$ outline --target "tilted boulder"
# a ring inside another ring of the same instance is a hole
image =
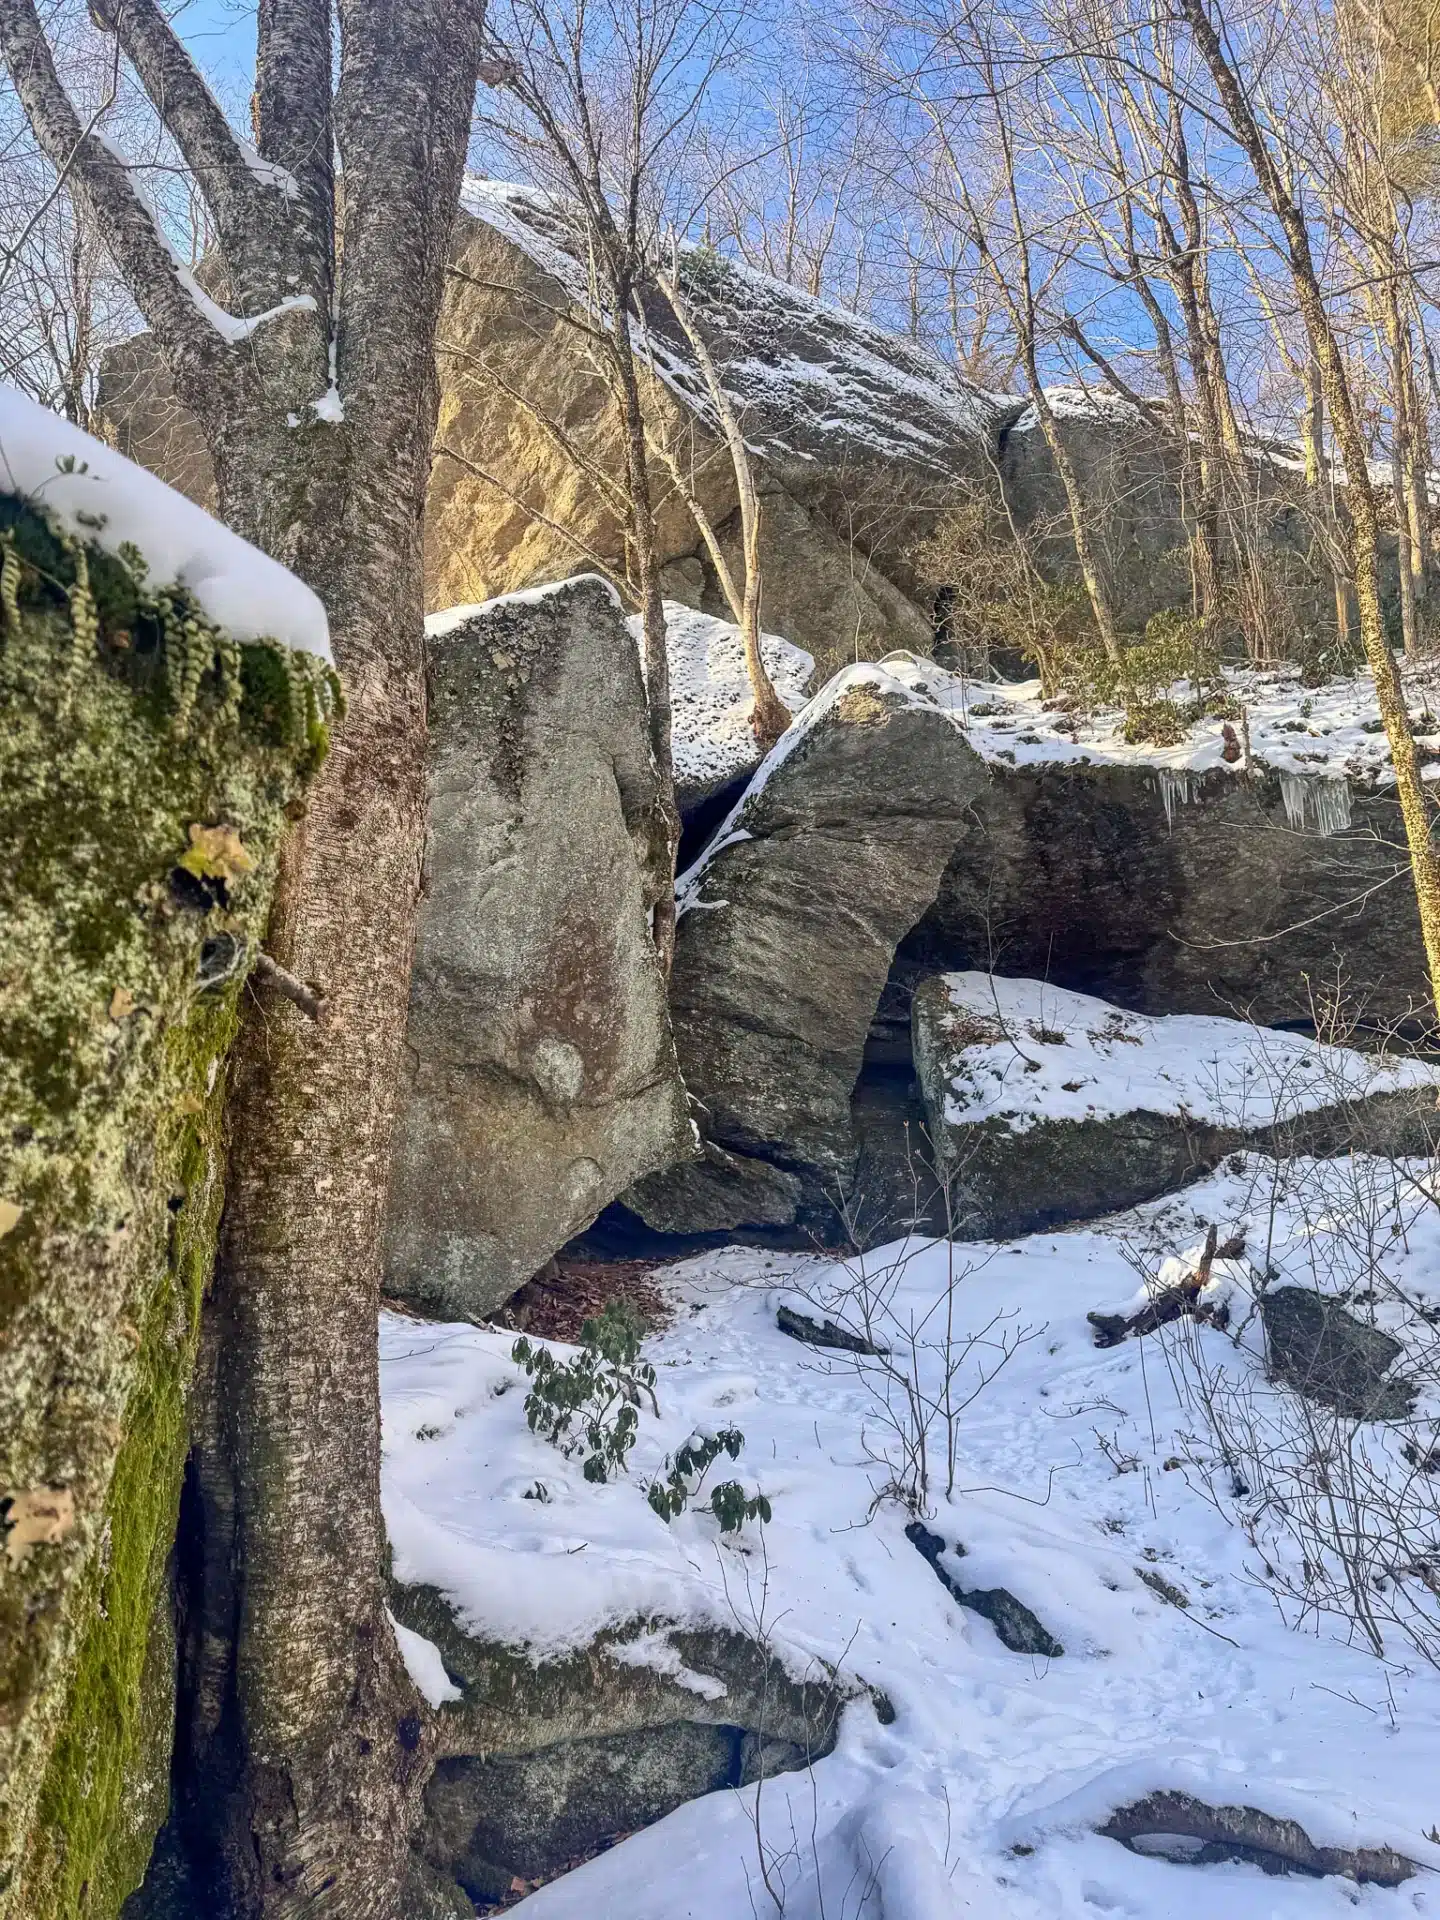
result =
[[[1238,1150],[1325,1154],[1361,1149],[1391,1153],[1426,1152],[1439,1129],[1440,1070],[1420,1061],[1373,1056],[1224,1018],[1185,1015],[1149,1019],[1044,983],[969,972],[927,977],[913,996],[914,1054],[937,1168],[948,1186],[948,1205],[931,1203],[935,1224],[968,1237],[1005,1238],[1123,1209],[1180,1188]]]
[[[1212,1014],[1299,1025],[1323,1019],[1338,992],[1342,1012],[1379,1028],[1425,1014],[1428,986],[1416,907],[1396,845],[1404,844],[1371,692],[1360,679],[1314,699],[1271,679],[1247,692],[1254,755],[1247,761],[1231,723],[1205,718],[1178,749],[1127,744],[1118,715],[1085,720],[1044,707],[1036,688],[979,687],[910,654],[843,674],[796,720],[687,882],[672,994],[677,1046],[710,1150],[707,1165],[642,1183],[626,1200],[653,1228],[674,1233],[791,1227],[834,1231],[839,1193],[872,1223],[902,1224],[914,1206],[914,1157],[925,1115],[911,1073],[911,993],[925,974],[976,967],[1041,978],[1146,1014]]]
[[[669,880],[638,653],[612,588],[590,576],[556,587],[430,621],[431,735],[426,873],[407,1036],[410,1077],[397,1127],[387,1234],[387,1285],[400,1296],[448,1313],[485,1314],[501,1303],[633,1179],[695,1152],[648,916]]]
[[[929,905],[947,860],[990,776],[948,713],[914,695],[886,666],[857,665],[835,678],[771,754],[712,848],[685,881],[670,996],[682,1069],[703,1114],[705,1135],[724,1155],[641,1183],[625,1200],[647,1223],[663,1231],[719,1230],[753,1224],[784,1226],[813,1217],[833,1225],[833,1200],[848,1186],[856,1157],[849,1107],[872,1019],[897,943]]]

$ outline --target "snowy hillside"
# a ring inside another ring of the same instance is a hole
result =
[[[400,1580],[437,1584],[465,1623],[541,1653],[582,1645],[602,1622],[649,1622],[636,1657],[666,1660],[665,1625],[711,1620],[761,1633],[792,1672],[822,1661],[884,1692],[896,1718],[883,1726],[868,1701],[851,1702],[836,1752],[799,1774],[696,1800],[520,1903],[533,1920],[723,1920],[778,1911],[762,1884],[762,1860],[791,1920],[1100,1920],[1317,1920],[1432,1912],[1440,1804],[1432,1758],[1440,1680],[1393,1628],[1378,1659],[1344,1620],[1276,1597],[1275,1586],[1300,1579],[1299,1547],[1262,1487],[1221,1466],[1198,1389],[1281,1431],[1294,1397],[1266,1383],[1251,1293],[1267,1260],[1271,1281],[1362,1299],[1433,1381],[1440,1220],[1390,1162],[1275,1163],[1255,1157],[1165,1203],[1085,1229],[1003,1245],[903,1242],[845,1262],[732,1248],[686,1260],[659,1276],[675,1317],[646,1347],[658,1370],[659,1420],[646,1415],[628,1477],[597,1488],[527,1429],[509,1334],[388,1318],[382,1326],[386,1514]],[[1199,1865],[1199,1844],[1181,1834],[1141,1834],[1130,1847],[1100,1831],[1118,1811],[1164,1789],[1294,1822],[1317,1847],[1392,1849],[1421,1871],[1398,1888],[1266,1873],[1244,1859]],[[926,1395],[941,1409],[948,1354],[957,1406],[984,1373],[993,1376],[955,1421],[952,1476],[942,1412],[928,1430],[930,1563],[905,1534],[908,1513],[885,1489],[913,1472],[879,1363],[800,1345],[776,1329],[779,1304],[851,1323],[866,1298],[896,1347],[915,1352]],[[664,1524],[646,1505],[641,1483],[687,1435],[726,1422],[744,1429],[741,1480],[770,1497],[774,1519],[724,1543],[708,1514]],[[1100,1351],[1086,1312],[1153,1293],[1176,1254],[1193,1262],[1208,1221],[1251,1249],[1223,1263],[1235,1310],[1228,1331],[1191,1321]],[[1064,1648],[1059,1658],[1010,1651],[989,1620],[951,1596],[1005,1587]],[[1398,1482],[1414,1477],[1393,1429],[1367,1428],[1366,1459]],[[1428,1433],[1440,1408],[1428,1387],[1416,1416]]]

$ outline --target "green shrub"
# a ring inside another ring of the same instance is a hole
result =
[[[657,1415],[654,1366],[638,1358],[644,1324],[634,1309],[622,1303],[612,1303],[581,1327],[581,1351],[572,1362],[559,1362],[548,1348],[520,1337],[513,1345],[512,1356],[534,1383],[524,1403],[529,1426],[568,1457],[582,1455],[585,1480],[603,1485],[613,1473],[622,1473],[638,1433],[639,1408],[646,1399]]]
[[[636,1311],[625,1303],[612,1303],[581,1327],[579,1355],[565,1363],[548,1349],[521,1336],[512,1346],[512,1357],[534,1383],[525,1401],[528,1426],[569,1457],[582,1456],[584,1479],[600,1485],[625,1470],[638,1434],[640,1408],[646,1402],[658,1416],[655,1367],[638,1357],[645,1326]],[[730,1427],[710,1436],[694,1435],[665,1464],[665,1473],[646,1488],[648,1504],[667,1523],[698,1497],[709,1469],[722,1454],[737,1459],[745,1440],[739,1429]],[[748,1519],[770,1520],[772,1508],[764,1495],[748,1496],[737,1481],[729,1481],[712,1488],[708,1503],[723,1532],[737,1532]],[[532,1497],[547,1498],[541,1488]]]
[[[691,1500],[698,1497],[709,1469],[722,1454],[736,1460],[745,1442],[742,1431],[731,1426],[712,1435],[694,1434],[674,1456],[667,1456],[665,1476],[655,1479],[646,1491],[650,1507],[667,1523],[685,1510]],[[763,1493],[748,1497],[739,1482],[731,1480],[713,1487],[708,1503],[723,1532],[738,1532],[747,1520],[770,1521],[771,1505]]]

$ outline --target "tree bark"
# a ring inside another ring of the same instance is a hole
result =
[[[629,312],[632,289],[626,274],[615,272],[615,309],[611,317],[612,359],[625,453],[630,533],[641,612],[651,746],[661,775],[662,817],[656,822],[669,847],[669,871],[673,874],[679,839],[679,818],[675,807],[671,734],[672,722],[667,635],[658,559],[644,415]],[[656,946],[667,975],[673,958],[676,918],[673,886],[652,904],[652,923]]]
[[[728,601],[739,626],[753,701],[751,723],[758,745],[767,751],[788,728],[792,716],[774,687],[761,653],[760,626],[763,579],[760,540],[761,510],[748,449],[738,417],[716,369],[712,355],[679,288],[678,262],[670,276],[657,275],[657,280],[696,357],[711,403],[716,412],[731,460],[740,505],[744,577],[742,590],[737,593],[731,570],[724,562],[712,533],[702,527]]]
[[[212,203],[225,207],[232,281],[268,318],[232,338],[175,265],[120,160],[82,129],[57,77],[31,0],[0,0],[0,43],[39,141],[98,223],[210,445],[223,518],[307,579],[325,602],[350,708],[307,815],[287,844],[268,945],[284,969],[326,983],[328,1024],[318,1029],[282,997],[257,994],[239,1052],[229,1195],[206,1335],[211,1390],[202,1399],[183,1545],[182,1779],[174,1833],[193,1870],[201,1911],[222,1916],[398,1920],[410,1827],[433,1749],[429,1715],[407,1679],[385,1610],[376,1324],[389,1144],[407,1002],[425,823],[422,520],[438,401],[434,338],[479,62],[482,0],[340,0],[341,56],[335,93],[327,0],[262,0],[255,112],[263,167],[247,158],[152,0],[99,4]],[[343,236],[331,172],[331,138],[344,168]]]

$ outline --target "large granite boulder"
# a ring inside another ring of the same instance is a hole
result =
[[[1196,479],[1171,431],[1164,403],[1140,407],[1099,383],[1093,387],[1057,386],[1047,389],[1052,415],[1079,484],[1121,625],[1138,632],[1156,612],[1189,608],[1193,592],[1189,548],[1194,532]],[[1334,635],[1334,589],[1313,499],[1292,441],[1251,438],[1238,482],[1245,492],[1246,539],[1253,542],[1259,570],[1251,618],[1260,618],[1267,602],[1282,635]],[[1080,585],[1066,492],[1033,403],[1000,430],[997,468],[1008,510],[1026,534],[1046,576]],[[1382,542],[1381,562],[1388,586],[1396,587],[1394,537]]]
[[[1392,789],[1329,775],[1295,775],[1255,763],[1244,776],[1222,766],[1175,772],[1141,760],[1111,763],[1038,759],[1002,769],[973,832],[957,843],[933,904],[902,950],[900,972],[912,976],[944,968],[995,966],[1091,993],[1124,1007],[1152,1014],[1221,1012],[1273,1025],[1322,1022],[1333,1007],[1376,1028],[1423,1019],[1430,995],[1417,914],[1403,852],[1404,835]]]
[[[409,1659],[417,1648],[437,1683],[439,1762],[428,1786],[415,1846],[432,1875],[461,1886],[478,1903],[504,1898],[515,1879],[544,1879],[699,1795],[805,1767],[832,1751],[846,1700],[866,1695],[883,1721],[894,1717],[885,1697],[835,1673],[819,1661],[798,1661],[793,1674],[773,1647],[732,1628],[635,1618],[605,1626],[584,1647],[547,1656],[469,1634],[446,1597],[430,1586],[395,1586],[392,1599]]]
[[[1136,628],[1160,608],[1187,605],[1191,597],[1186,512],[1184,465],[1162,417],[1146,414],[1109,389],[1084,390],[1062,386],[1047,389],[1052,415],[1082,490],[1120,619]],[[1066,494],[1033,403],[1001,433],[998,464],[1006,501],[1018,524],[1029,531],[1044,571],[1056,578],[1079,581]]]
[[[1379,1028],[1426,1014],[1428,984],[1414,901],[1397,847],[1404,843],[1369,688],[1357,679],[1326,699],[1278,682],[1250,692],[1253,756],[1237,760],[1220,718],[1197,721],[1190,740],[1163,750],[1126,743],[1118,715],[1082,718],[1044,707],[1037,689],[978,687],[910,654],[840,675],[780,742],[686,883],[672,999],[678,1050],[707,1140],[707,1162],[640,1185],[626,1200],[652,1228],[674,1233],[837,1228],[837,1199],[878,1227],[902,1225],[914,1208],[915,1153],[926,1114],[912,1075],[911,999],[917,980],[940,971],[981,968],[1045,979],[1140,1013],[1228,1015],[1274,1026],[1319,1024],[1335,1009]]]
[[[948,711],[918,698],[886,667],[860,665],[835,678],[773,752],[706,855],[684,880],[671,997],[682,1070],[699,1105],[711,1154],[701,1163],[639,1183],[626,1202],[658,1231],[716,1231],[748,1225],[834,1224],[834,1202],[848,1186],[856,1157],[849,1108],[870,1025],[897,943],[925,910],[990,776]]]
[[[544,593],[514,597],[430,622],[431,745],[429,838],[407,1042],[410,1075],[396,1134],[387,1240],[387,1283],[394,1293],[443,1312],[480,1315],[494,1309],[636,1177],[695,1152],[648,914],[669,881],[638,654],[613,590],[597,578],[581,578]]]
[[[745,423],[761,506],[766,624],[815,656],[824,674],[899,646],[927,651],[934,639],[929,589],[916,579],[910,551],[935,520],[958,476],[990,476],[1000,428],[1023,409],[1020,399],[988,393],[914,343],[704,248],[682,250],[679,272],[729,394]],[[617,582],[626,578],[626,532],[617,497],[624,472],[624,443],[607,388],[573,316],[588,303],[584,236],[543,192],[472,179],[462,193],[436,350],[442,399],[426,517],[425,563],[428,606],[439,609],[545,583],[597,564]],[[740,515],[733,474],[692,353],[661,295],[643,296],[653,364],[641,372],[642,396],[656,439],[679,457],[733,569],[741,565]],[[106,354],[100,407],[119,446],[206,505],[213,500],[213,471],[194,420],[179,404],[150,334],[141,334]],[[722,618],[728,611],[708,549],[685,502],[657,459],[656,534],[666,596]],[[596,467],[618,484],[607,489],[592,478]]]
[[[1005,1238],[1115,1211],[1179,1189],[1237,1150],[1329,1154],[1358,1149],[1392,1153],[1426,1153],[1439,1130],[1440,1068],[1415,1060],[1370,1055],[1212,1015],[1147,1018],[1042,982],[967,972],[927,977],[913,996],[914,1058],[928,1116],[928,1141],[949,1196],[931,1208],[936,1225],[967,1237]]]

